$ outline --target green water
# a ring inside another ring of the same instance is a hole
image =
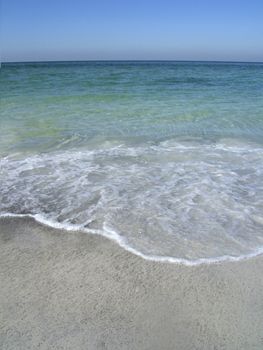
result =
[[[15,151],[50,151],[54,147],[64,147],[65,143],[70,142],[70,146],[90,144],[98,139],[131,142],[158,141],[176,137],[200,137],[205,139],[214,140],[224,137],[242,138],[261,142],[263,133],[262,119],[263,111],[263,64],[191,63],[108,62],[89,63],[69,63],[3,64],[1,71],[1,151],[9,153]]]

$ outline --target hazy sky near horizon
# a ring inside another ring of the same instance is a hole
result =
[[[263,61],[263,0],[92,0],[2,0],[1,9],[1,51],[2,61],[71,60],[110,59],[197,60],[216,60]]]

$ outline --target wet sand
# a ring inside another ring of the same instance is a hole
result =
[[[5,218],[0,220],[0,349],[86,349],[187,350],[238,350],[263,349],[263,256],[237,262],[227,262],[210,265],[188,266],[147,261],[126,251],[113,242],[103,237],[76,232],[59,231],[38,224],[30,219]]]

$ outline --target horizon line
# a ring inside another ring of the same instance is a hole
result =
[[[69,63],[80,62],[78,63],[85,62],[181,62],[202,63],[247,63],[262,64],[263,62],[263,61],[259,61],[227,60],[189,60],[185,59],[181,60],[173,59],[84,59],[86,60],[81,59],[79,60],[38,60],[34,61],[34,60],[12,61],[3,61],[0,63],[5,64],[10,64],[31,63]]]

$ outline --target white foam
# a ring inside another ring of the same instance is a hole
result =
[[[263,244],[262,214],[263,204],[263,149],[258,146],[235,143],[209,144],[166,141],[156,145],[149,144],[133,147],[122,145],[91,150],[73,150],[62,152],[55,152],[27,157],[10,156],[0,159],[0,193],[2,197],[0,208],[2,215],[30,216],[40,223],[60,229],[100,234],[114,240],[125,249],[148,260],[182,263],[191,265],[228,260],[234,261],[261,254]]]

